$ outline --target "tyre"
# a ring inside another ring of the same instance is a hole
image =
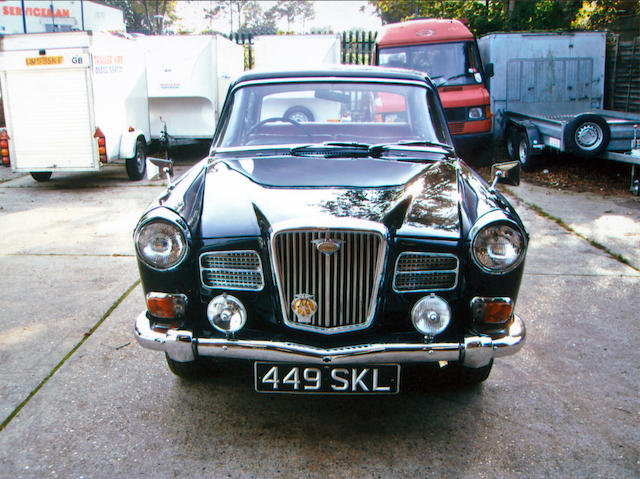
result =
[[[48,181],[51,177],[52,176],[52,172],[30,172],[30,173],[34,180],[38,182],[44,182]]]
[[[310,122],[314,121],[314,116],[312,112],[308,108],[301,106],[295,106],[288,109],[283,116],[288,120],[292,120],[298,123]]]
[[[523,170],[528,171],[534,167],[535,161],[534,157],[532,154],[532,150],[529,138],[527,134],[524,130],[517,130],[513,135],[515,139],[514,143],[515,151],[515,160],[520,162]]]
[[[464,366],[461,364],[458,365],[457,371],[452,371],[453,375],[453,383],[459,386],[471,386],[479,384],[485,381],[489,377],[493,363],[493,359],[488,365],[478,368],[472,368]]]
[[[136,143],[135,157],[126,160],[126,168],[127,174],[130,180],[135,181],[141,180],[144,176],[146,171],[146,147],[145,143],[142,139],[138,139]]]
[[[578,156],[587,157],[595,157],[601,155],[606,149],[609,143],[610,137],[610,129],[608,124],[602,117],[592,114],[581,114],[569,122],[565,128],[564,137],[564,142],[566,150]]]
[[[506,148],[508,157],[511,161],[519,161],[517,153],[518,148],[517,145],[517,140],[516,136],[518,131],[512,128],[509,128],[505,135]]]
[[[209,376],[211,372],[205,360],[201,358],[197,358],[193,361],[181,362],[173,360],[165,352],[165,356],[167,364],[172,373],[182,378],[193,380],[203,378]]]

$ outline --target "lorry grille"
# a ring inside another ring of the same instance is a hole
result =
[[[399,255],[396,264],[393,285],[395,292],[411,292],[445,290],[453,289],[457,286],[458,264],[458,259],[455,255],[443,253],[430,253],[406,252]]]
[[[372,321],[386,253],[386,239],[378,231],[362,231],[330,230],[289,230],[276,233],[272,239],[273,257],[285,324],[294,328],[329,334],[361,329],[369,326]],[[315,303],[316,309],[310,317],[302,317],[294,312],[292,304],[296,299],[308,295]],[[330,254],[320,252],[323,243],[336,243],[340,246]]]
[[[202,284],[206,287],[239,290],[259,291],[263,289],[264,285],[262,266],[259,255],[254,251],[221,251],[204,253],[200,257],[200,268]]]

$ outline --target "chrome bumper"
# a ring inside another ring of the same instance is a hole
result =
[[[447,361],[462,361],[464,365],[475,368],[485,366],[494,358],[515,354],[522,346],[525,340],[526,332],[524,322],[516,315],[503,334],[492,336],[467,336],[462,343],[405,343],[367,344],[325,349],[302,344],[259,340],[242,340],[215,338],[195,338],[192,332],[184,330],[169,330],[161,332],[153,330],[145,311],[138,316],[135,325],[135,337],[142,347],[166,352],[171,359],[182,362],[194,360],[196,355],[201,356],[279,362],[294,362],[314,364],[330,363],[337,364],[416,363]]]

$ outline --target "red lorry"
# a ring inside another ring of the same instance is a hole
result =
[[[492,64],[483,69],[475,38],[466,26],[458,20],[442,19],[418,19],[384,26],[377,38],[374,59],[376,65],[412,69],[427,73],[438,89],[456,149],[464,159],[479,166],[490,163],[493,151],[492,132],[492,114],[490,110],[490,98],[486,83],[487,78],[492,75]]]

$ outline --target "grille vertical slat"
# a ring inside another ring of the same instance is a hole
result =
[[[372,318],[385,255],[383,235],[376,231],[362,231],[332,230],[290,230],[277,232],[273,239],[274,262],[285,322],[292,327],[307,329],[328,333],[357,329],[368,326]],[[306,322],[300,320],[291,310],[291,304],[298,295],[312,295],[318,307],[316,313]],[[339,244],[339,248],[329,256],[320,252],[314,242],[332,240]]]

